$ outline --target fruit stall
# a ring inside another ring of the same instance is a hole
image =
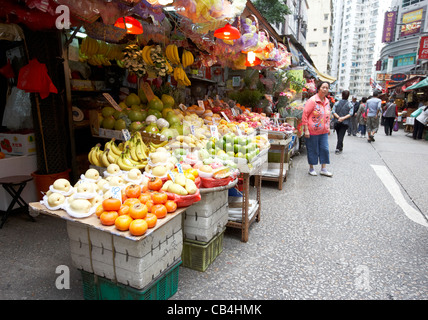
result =
[[[96,3],[83,1],[84,6],[71,2],[67,2],[75,20],[72,29],[60,33],[65,74],[64,99],[69,118],[71,176],[56,178],[43,189],[40,201],[30,203],[31,215],[44,214],[66,220],[73,264],[81,271],[85,299],[109,299],[123,297],[138,299],[168,299],[177,291],[178,267],[182,266],[203,272],[223,250],[223,239],[227,227],[241,230],[241,242],[248,242],[250,226],[261,219],[262,180],[277,181],[281,191],[289,168],[293,144],[299,136],[299,122],[281,121],[285,111],[281,109],[272,117],[252,103],[268,93],[287,98],[287,107],[293,101],[289,93],[298,93],[305,84],[293,79],[294,86],[289,86],[291,74],[277,76],[276,71],[290,67],[291,55],[274,30],[247,0],[223,1],[221,6],[195,0],[182,0],[164,6],[162,1],[113,1],[103,5],[109,7],[109,13]],[[166,284],[168,289],[162,296],[158,295],[158,287]],[[250,181],[253,177],[255,189],[250,193]],[[271,86],[269,81],[278,82],[280,87]],[[263,71],[266,77],[263,83],[259,80]],[[189,4],[198,5],[195,12]],[[301,105],[291,105],[300,111]]]

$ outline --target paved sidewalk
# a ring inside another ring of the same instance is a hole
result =
[[[428,217],[428,141],[413,141],[401,130],[390,137],[378,132],[375,143],[369,144],[365,139],[345,136],[344,151],[339,155],[334,154],[336,137],[333,133],[329,138],[331,163],[329,168],[334,174],[333,178],[308,176],[305,150],[293,159],[293,166],[281,192],[273,182],[263,182],[261,222],[251,225],[248,243],[241,243],[238,230],[228,229],[225,234],[223,251],[204,273],[180,267],[178,291],[171,300],[212,299],[287,299],[291,300],[310,299],[428,299],[428,228],[409,219],[373,169],[372,165],[386,168],[396,181],[400,192],[411,207]],[[9,218],[0,233],[0,299],[74,300],[83,299],[81,274],[72,266],[65,221],[42,215],[36,218],[37,222],[31,222],[26,215],[16,215]],[[56,268],[61,265],[69,266],[71,289],[58,290],[55,286]]]

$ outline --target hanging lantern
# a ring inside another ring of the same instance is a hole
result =
[[[228,23],[222,28],[217,29],[214,33],[214,36],[220,39],[227,40],[235,40],[240,38],[242,36],[241,35],[238,29],[232,26]]]
[[[122,17],[118,19],[117,20],[114,25],[114,26],[122,29],[126,29],[128,34],[142,34],[143,32],[143,28],[140,22],[134,18],[129,16],[125,16],[127,17]]]
[[[247,58],[245,64],[245,66],[249,66],[249,67],[258,65],[262,62],[261,61],[260,59],[256,57],[255,53],[253,51],[249,51],[247,54]]]

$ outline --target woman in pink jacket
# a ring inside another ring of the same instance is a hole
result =
[[[331,113],[329,101],[326,97],[329,91],[330,85],[328,82],[321,82],[317,87],[317,94],[310,98],[305,105],[302,117],[302,124],[305,136],[305,140],[307,152],[307,156],[309,165],[309,174],[313,176],[317,175],[314,166],[320,162],[321,166],[320,174],[325,176],[332,177],[332,173],[327,170],[326,165],[330,163],[329,156],[329,151],[328,136],[330,133],[330,113]]]

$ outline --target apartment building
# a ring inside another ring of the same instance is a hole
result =
[[[333,41],[333,0],[308,0],[309,7],[308,12],[308,30],[306,40],[306,46],[305,48],[317,69],[323,73],[327,74],[331,74],[331,68]]]
[[[333,47],[331,55],[331,75],[338,79],[333,86],[332,90],[338,93],[346,89],[359,98],[371,95],[373,90],[370,84],[370,78],[375,78],[375,65],[378,58],[382,45],[382,31],[384,14],[388,7],[391,0],[333,0],[334,15],[333,16]]]

